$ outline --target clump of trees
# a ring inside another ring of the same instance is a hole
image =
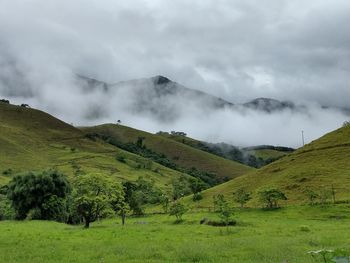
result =
[[[67,198],[71,192],[71,187],[66,177],[62,174],[53,170],[40,173],[29,172],[23,175],[15,176],[8,185],[7,194],[8,199],[11,201],[12,206],[15,211],[17,219],[23,219],[28,218],[35,219],[54,220],[64,222],[67,220],[68,214],[68,207]]]
[[[10,101],[6,99],[0,99],[0,103],[10,104]]]

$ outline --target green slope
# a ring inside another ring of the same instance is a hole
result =
[[[234,178],[242,175],[254,169],[237,162],[231,161],[204,151],[199,150],[179,142],[166,138],[163,136],[149,133],[121,125],[107,124],[97,126],[81,128],[87,133],[95,133],[111,137],[124,143],[132,142],[136,142],[139,137],[144,137],[144,145],[148,148],[158,153],[164,154],[172,161],[178,165],[189,169],[193,167],[201,171],[213,172],[220,178]]]
[[[248,205],[258,205],[258,197],[257,192],[263,189],[272,187],[276,187],[284,191],[288,198],[287,204],[300,204],[308,201],[304,190],[312,190],[318,193],[325,191],[331,191],[332,185],[336,192],[336,200],[350,200],[350,127],[343,127],[320,138],[271,164],[221,185],[211,188],[204,192],[204,199],[198,204],[206,206],[211,205],[212,201],[212,196],[218,194],[223,194],[230,200],[232,200],[232,193],[240,188],[244,188],[252,192],[253,198]]]
[[[129,153],[103,142],[88,140],[82,131],[57,119],[50,115],[38,110],[25,108],[4,103],[0,103],[0,184],[7,183],[13,174],[30,170],[39,170],[55,168],[65,173],[71,177],[82,172],[97,172],[112,176],[119,180],[135,180],[140,176],[154,180],[159,187],[165,187],[170,184],[173,179],[181,176],[181,173],[167,168],[155,163],[149,165],[149,161],[139,156]],[[116,160],[116,154],[123,154],[126,160],[125,164]],[[144,167],[143,163],[147,163],[147,169],[138,167]],[[8,172],[10,168],[13,172]]]
[[[279,147],[267,145],[256,146],[252,147],[244,148],[240,148],[229,144],[223,143],[209,143],[197,140],[186,136],[174,133],[162,132],[157,133],[157,134],[169,139],[179,142],[197,149],[208,152],[226,159],[238,162],[255,168],[259,168],[268,164],[292,152],[293,150],[292,148],[284,147]]]

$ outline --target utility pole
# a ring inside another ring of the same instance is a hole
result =
[[[304,138],[304,131],[302,130],[301,134],[302,132],[302,145],[304,146],[305,145]]]

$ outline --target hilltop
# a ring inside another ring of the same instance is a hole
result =
[[[232,193],[238,189],[243,188],[253,193],[253,198],[248,205],[253,206],[259,205],[257,193],[261,190],[273,187],[278,188],[285,192],[288,198],[287,204],[303,204],[308,202],[305,192],[307,190],[311,190],[322,195],[327,193],[329,199],[331,198],[329,194],[332,188],[335,190],[336,200],[350,200],[350,126],[346,126],[341,128],[326,135],[285,156],[277,161],[260,169],[247,174],[223,184],[207,190],[203,193],[204,199],[197,205],[211,205],[213,196],[217,194],[223,194],[232,201]]]
[[[82,131],[44,112],[34,109],[9,104],[0,101],[0,184],[8,182],[14,174],[29,171],[49,169],[53,168],[63,172],[71,178],[78,174],[89,172],[102,173],[113,177],[117,180],[135,180],[140,176],[150,180],[154,180],[159,187],[163,188],[170,184],[172,180],[180,177],[184,174],[168,168],[136,155],[132,154],[102,141],[94,141],[86,137]],[[123,155],[124,159],[122,163],[115,158],[119,155]]]

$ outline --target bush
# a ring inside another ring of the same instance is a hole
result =
[[[125,156],[120,154],[119,153],[116,157],[116,159],[120,162],[125,163],[126,161]]]
[[[310,232],[311,231],[309,227],[310,226],[303,225],[301,226],[300,227],[300,231],[305,232]]]
[[[194,202],[195,200],[195,202],[198,201],[199,201],[203,199],[202,193],[200,192],[196,193],[195,193],[192,198]]]

